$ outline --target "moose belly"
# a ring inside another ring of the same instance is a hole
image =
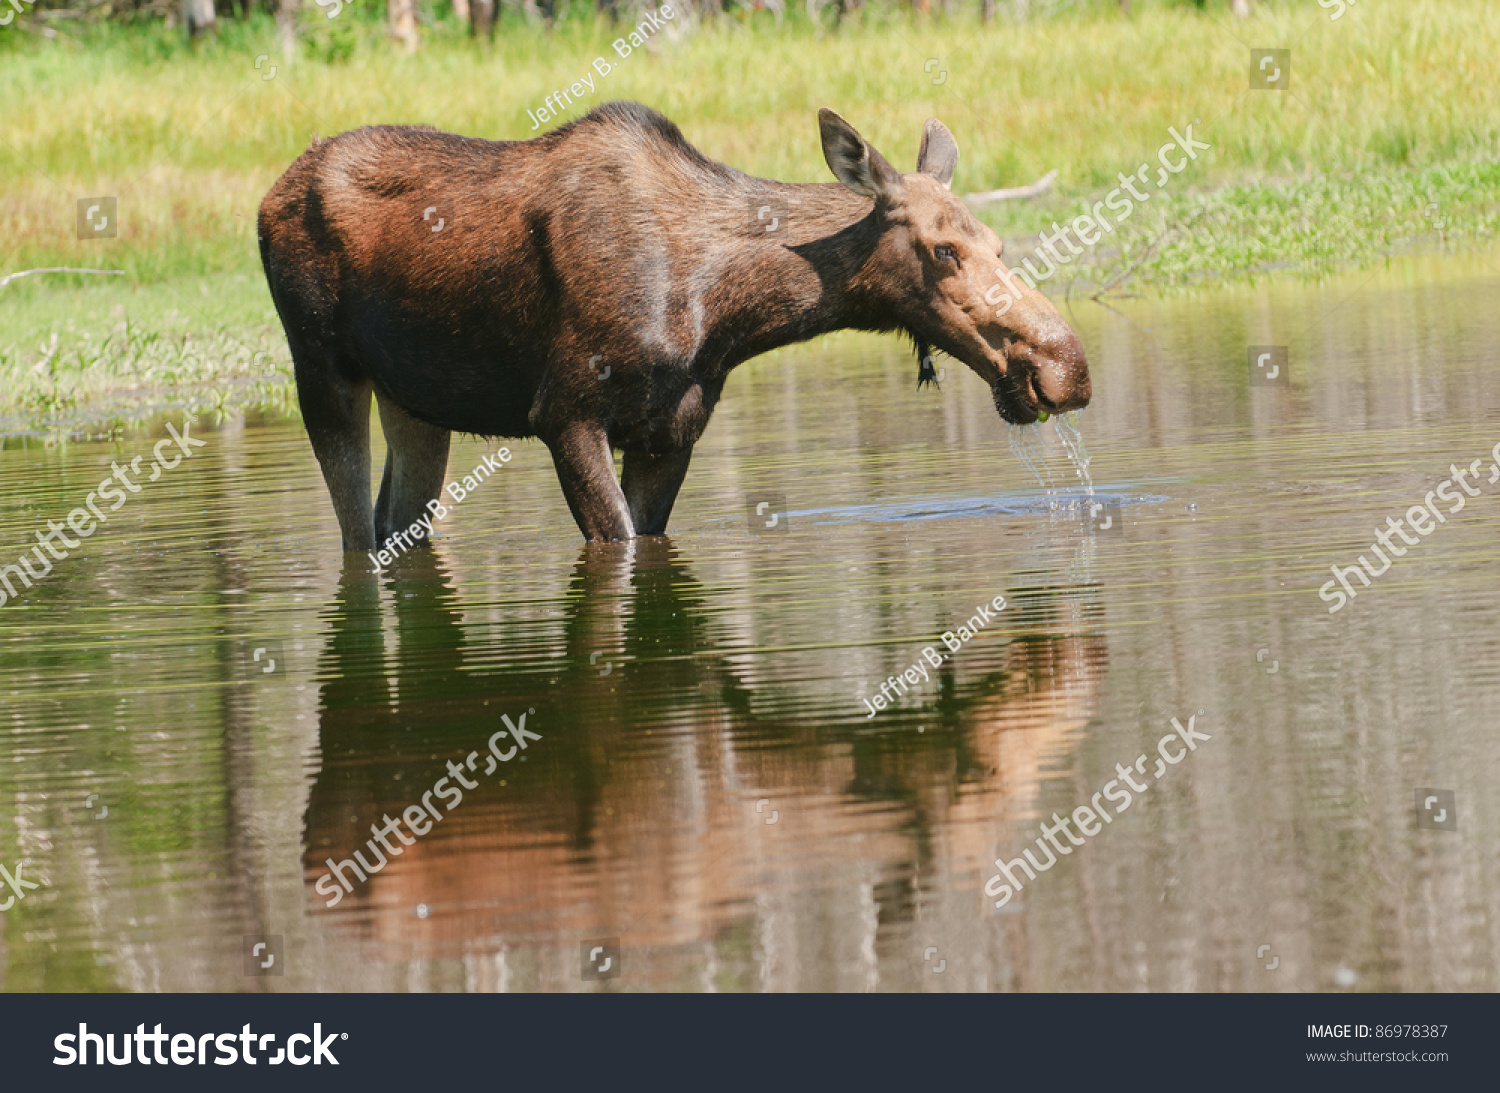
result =
[[[492,317],[434,323],[399,306],[383,306],[373,301],[362,307],[353,325],[356,356],[378,388],[416,417],[451,430],[487,436],[523,437],[533,434],[527,418],[545,365],[535,349],[510,335]]]

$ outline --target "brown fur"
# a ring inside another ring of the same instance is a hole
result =
[[[901,176],[836,113],[820,111],[824,153],[839,183],[795,185],[753,178],[702,156],[666,118],[635,103],[611,103],[530,142],[491,142],[418,127],[368,127],[314,143],[272,188],[260,207],[262,261],[290,344],[304,417],[339,516],[346,550],[365,550],[412,522],[442,485],[449,431],[542,439],[551,449],[567,502],[587,539],[662,533],[691,456],[734,365],[774,348],[841,328],[900,330],[963,361],[990,385],[997,408],[1012,423],[1087,404],[1090,385],[1082,346],[1048,300],[1016,281],[1022,296],[1001,319],[984,299],[1003,270],[1000,240],[947,191],[958,152],[949,132],[934,120],[924,130],[917,174]],[[379,398],[390,444],[380,500],[369,504],[368,415],[371,392]],[[625,452],[623,480],[615,482],[611,449]]]

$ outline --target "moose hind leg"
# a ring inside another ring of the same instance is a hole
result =
[[[369,412],[372,387],[369,383],[328,378],[329,369],[319,368],[294,346],[299,402],[309,437],[323,473],[341,529],[343,551],[362,552],[375,549],[374,526],[370,494]]]
[[[665,535],[666,526],[689,465],[693,449],[686,449],[657,456],[638,451],[625,452],[621,485],[637,535]]]
[[[383,545],[392,534],[409,529],[423,517],[430,516],[429,502],[440,497],[443,488],[450,447],[451,431],[416,419],[387,397],[377,394],[381,425],[388,445],[386,469],[375,510],[377,541]],[[411,536],[426,541],[425,528]]]

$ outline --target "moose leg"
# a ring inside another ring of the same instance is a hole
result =
[[[586,538],[591,541],[629,540],[634,534],[630,510],[614,474],[612,453],[606,433],[601,426],[584,421],[567,424],[555,437],[546,440],[552,453],[560,484],[575,521]]]
[[[450,431],[424,422],[410,415],[387,397],[376,394],[382,428],[388,445],[386,467],[375,510],[375,526],[378,544],[384,544],[393,533],[408,529],[430,513],[428,502],[439,497],[446,472],[450,443]]]
[[[344,552],[366,552],[375,548],[374,525],[370,494],[369,411],[372,386],[369,382],[355,383],[325,378],[327,370],[318,368],[294,347],[299,400],[308,434],[328,487],[341,530]]]
[[[639,451],[625,452],[621,485],[637,535],[664,535],[669,517],[687,471],[692,452],[690,447],[677,452],[655,455]]]

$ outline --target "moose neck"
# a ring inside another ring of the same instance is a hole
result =
[[[726,369],[772,349],[845,328],[891,330],[900,324],[880,303],[874,260],[886,228],[873,213],[872,203],[836,183],[797,185],[744,177],[739,198],[718,206],[716,247],[706,248],[705,260],[715,267],[708,271],[718,305],[712,308],[704,346]]]

